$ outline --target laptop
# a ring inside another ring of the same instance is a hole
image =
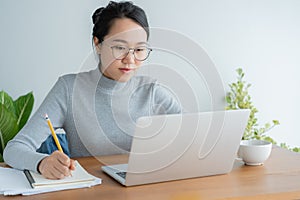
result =
[[[232,170],[242,136],[249,118],[250,110],[235,110],[193,113],[151,116],[142,117],[137,120],[135,132],[133,139],[130,153],[128,163],[115,165],[102,166],[102,170],[109,175],[125,186],[131,186],[184,179],[224,174],[228,173]]]

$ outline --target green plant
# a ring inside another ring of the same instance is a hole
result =
[[[300,148],[298,147],[291,147],[285,143],[281,143],[280,146],[280,147],[288,149],[295,152],[299,152],[300,154]]]
[[[272,142],[273,144],[277,144],[275,140],[266,134],[270,130],[274,127],[280,124],[278,120],[274,120],[273,119],[271,123],[267,123],[260,127],[256,115],[258,112],[257,108],[253,104],[251,97],[248,92],[248,90],[251,85],[246,83],[243,79],[245,75],[242,69],[238,68],[236,71],[238,75],[237,78],[237,82],[229,84],[230,90],[226,96],[226,100],[227,104],[226,110],[246,109],[250,109],[250,114],[248,122],[244,133],[242,139],[246,140],[251,139],[264,140]],[[295,152],[300,152],[300,148],[297,147],[293,148],[290,147],[284,143],[281,143],[280,146],[287,149],[291,150]]]
[[[238,75],[236,83],[233,83],[229,84],[230,90],[227,94],[226,97],[227,106],[226,109],[228,110],[243,109],[250,109],[250,114],[248,122],[242,139],[253,139],[264,140],[269,141],[273,143],[276,143],[273,139],[265,134],[268,131],[274,127],[274,126],[279,125],[279,121],[277,120],[273,120],[272,123],[267,123],[263,126],[259,128],[258,121],[256,115],[258,112],[257,108],[254,106],[251,97],[248,92],[248,90],[251,85],[252,84],[247,84],[243,79],[245,74],[241,68],[236,69]]]
[[[34,98],[32,92],[30,92],[27,94],[23,96],[21,96],[14,101],[6,92],[2,91],[0,93],[0,162],[3,162],[3,151],[8,141],[14,138],[14,137],[23,127],[26,123],[32,111],[33,106],[34,102]]]

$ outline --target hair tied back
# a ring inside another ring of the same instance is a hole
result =
[[[98,8],[94,13],[92,17],[92,20],[94,25],[99,21],[100,17],[101,14],[104,9],[104,7],[100,7],[102,8]]]

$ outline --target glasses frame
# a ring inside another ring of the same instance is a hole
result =
[[[117,60],[122,60],[127,57],[130,52],[132,52],[133,56],[134,56],[135,60],[140,61],[144,61],[148,58],[150,54],[153,50],[153,49],[147,46],[141,46],[133,48],[130,48],[124,45],[115,45],[111,46],[107,44],[103,43],[100,44],[104,44],[111,48],[112,54],[113,57]],[[147,56],[143,59],[138,59],[135,54],[136,50],[141,47],[146,48],[147,50]],[[116,57],[114,54],[114,48],[116,48],[117,47],[124,47],[128,49],[128,52],[126,53],[120,57]]]

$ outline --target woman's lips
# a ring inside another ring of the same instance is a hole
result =
[[[128,73],[132,70],[134,69],[128,68],[120,68],[118,69],[124,73]]]

